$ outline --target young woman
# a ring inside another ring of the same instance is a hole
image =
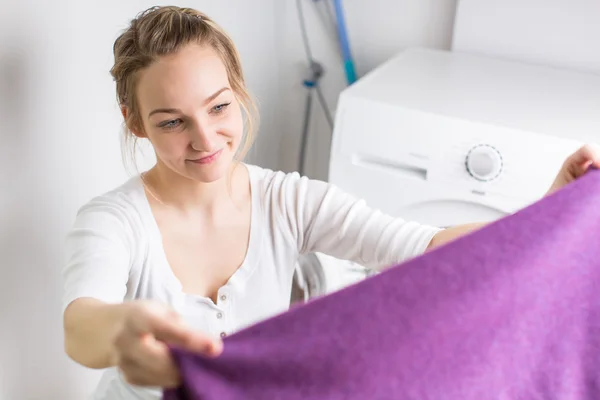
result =
[[[326,183],[244,164],[240,161],[252,142],[254,107],[246,88],[238,54],[230,38],[207,16],[190,8],[156,7],[141,13],[115,42],[113,75],[129,138],[145,138],[152,144],[158,160],[153,168],[109,192],[95,198],[81,208],[66,243],[64,322],[66,352],[73,360],[87,367],[107,369],[95,394],[95,399],[159,399],[162,388],[176,386],[181,380],[167,349],[169,342],[213,357],[222,350],[222,337],[288,308],[294,267],[299,254],[317,251],[377,268],[401,262],[477,228],[477,224],[444,230],[386,216]],[[591,164],[600,165],[593,148],[585,146],[566,161],[551,190],[555,190],[582,175]]]

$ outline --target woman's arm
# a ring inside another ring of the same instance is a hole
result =
[[[65,239],[65,265],[62,272],[64,290],[63,297],[63,321],[65,345],[65,351],[73,360],[90,368],[103,368],[114,365],[112,347],[112,342],[116,333],[122,326],[127,309],[122,303],[125,296],[131,262],[132,246],[131,231],[127,218],[127,212],[111,201],[95,199],[83,207],[78,213],[73,227]]]
[[[395,264],[451,241],[483,227],[484,223],[465,224],[443,230],[388,215],[370,207],[362,200],[357,199],[333,185],[290,174],[281,180],[280,212],[283,217],[282,226],[295,239],[300,253],[313,252],[320,252],[342,259],[350,260],[371,268],[380,268]],[[550,194],[583,175],[592,165],[600,169],[600,151],[591,146],[584,146],[567,159],[548,193]]]
[[[63,273],[65,292],[63,321],[66,353],[75,361],[90,368],[119,367],[127,381],[133,384],[145,386],[176,387],[180,381],[179,373],[171,356],[168,344],[209,356],[219,354],[222,349],[221,341],[190,329],[173,309],[166,305],[152,301],[140,300],[125,301],[131,266],[135,263],[139,238],[129,224],[127,211],[108,201],[97,201],[86,207],[78,214],[75,224],[66,241],[66,263]]]
[[[93,298],[81,298],[72,302],[65,311],[64,318],[65,351],[71,359],[89,368],[106,368],[116,365],[116,358],[115,339],[118,332],[122,329],[128,314],[128,304],[107,304]]]
[[[80,298],[71,303],[66,309],[65,316],[66,349],[69,356],[76,361],[91,368],[104,368],[116,366],[121,370],[126,381],[135,385],[170,388],[180,386],[181,376],[167,345],[174,345],[191,352],[210,357],[219,355],[223,349],[221,340],[196,331],[187,326],[176,312],[163,304],[150,301],[137,300],[121,304],[107,304],[91,298]]]
[[[432,249],[450,242],[457,238],[473,232],[481,228],[487,224],[484,223],[474,223],[470,224],[459,225],[442,230],[435,234],[428,246],[427,251]]]
[[[295,240],[300,253],[321,252],[340,259],[349,260],[373,269],[380,269],[399,263],[424,252],[434,236],[441,229],[393,217],[367,205],[365,201],[354,197],[333,185],[294,174],[291,174],[282,179],[280,193],[277,197],[277,203],[282,208],[279,212],[282,229]]]

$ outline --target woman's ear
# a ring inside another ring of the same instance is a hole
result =
[[[128,108],[125,106],[121,106],[121,112],[122,114],[128,129],[137,137],[140,138],[146,138],[142,131],[141,131],[136,127],[131,126],[128,122]]]

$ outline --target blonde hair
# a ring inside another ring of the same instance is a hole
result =
[[[137,72],[149,66],[160,57],[175,53],[184,46],[192,43],[211,46],[220,57],[226,68],[230,85],[238,100],[244,115],[244,134],[236,158],[243,159],[252,145],[258,123],[258,113],[256,105],[246,87],[239,55],[234,43],[224,30],[206,15],[194,9],[171,6],[154,6],[142,12],[132,20],[130,25],[116,40],[113,47],[114,65],[110,71],[116,83],[117,101],[121,107],[126,107],[127,111],[124,123],[123,142],[123,156],[126,161],[128,157],[127,150],[131,150],[132,161],[135,165],[137,137],[131,132],[131,128],[143,132],[143,126],[136,95],[138,76]]]

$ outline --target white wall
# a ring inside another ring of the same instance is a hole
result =
[[[128,177],[122,166],[119,146],[120,120],[109,70],[112,62],[112,44],[118,33],[136,13],[157,3],[139,0],[53,1],[22,0],[4,3],[0,19],[0,399],[82,399],[97,378],[97,373],[85,370],[71,362],[63,355],[60,307],[62,242],[78,208],[91,197],[118,185]],[[300,82],[304,60],[293,0],[232,0],[225,2],[197,0],[176,2],[205,11],[226,28],[240,47],[249,87],[259,100],[262,113],[262,130],[251,159],[264,166],[291,170],[295,168],[304,95]],[[456,0],[346,0],[347,18],[359,75],[365,72],[407,45],[419,45],[448,48]],[[334,54],[332,41],[315,42],[323,34],[311,8],[311,0],[305,0],[316,55],[329,68],[323,84],[330,106],[334,107],[339,90],[345,85],[339,62]],[[312,134],[318,139],[311,142],[310,176],[325,177],[329,134],[319,111],[315,109],[316,122]]]
[[[597,41],[600,36],[600,25],[598,21],[600,14],[600,1],[594,0],[461,0],[456,19],[457,28],[454,33],[452,47],[453,51],[483,54],[489,56],[586,72],[598,73],[600,69],[600,48]]]
[[[344,0],[344,7],[351,48],[359,77],[363,75],[408,46],[420,46],[446,49],[450,47],[457,0]],[[282,140],[280,166],[285,170],[296,170],[298,163],[298,153],[303,116],[305,93],[302,81],[306,68],[305,54],[302,44],[295,0],[277,2],[278,31],[282,35],[280,39],[282,52],[280,98],[282,106],[280,111],[286,124],[282,130]],[[311,0],[303,0],[304,8],[314,55],[326,67],[326,74],[322,82],[322,87],[333,114],[338,94],[347,84],[332,32],[327,32]],[[319,106],[315,104],[306,167],[308,176],[321,179],[327,179],[330,131]]]

